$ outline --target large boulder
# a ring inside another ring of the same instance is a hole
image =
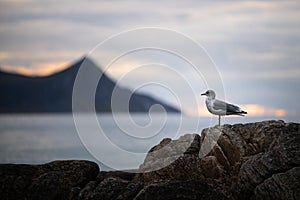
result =
[[[97,164],[89,161],[80,161],[72,160],[70,161],[56,161],[41,165],[28,165],[6,164],[0,165],[0,183],[1,187],[0,189],[1,199],[67,199],[77,190],[73,188],[80,188],[86,185],[91,180],[96,177],[99,171],[99,168]]]
[[[144,163],[140,166],[140,170],[146,172],[136,175],[134,180],[137,181],[147,182],[163,180],[178,180],[182,181],[195,180],[201,180],[207,183],[216,190],[233,199],[265,199],[269,198],[282,199],[300,199],[300,134],[300,125],[295,123],[286,123],[282,121],[266,121],[255,123],[218,126],[202,130],[201,137],[196,134],[187,134],[176,140],[165,139],[159,144],[151,149],[146,158]]]

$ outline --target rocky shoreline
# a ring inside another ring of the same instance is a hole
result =
[[[96,163],[81,160],[55,161],[41,165],[7,164],[0,165],[0,193],[1,199],[76,199],[80,200],[91,199],[161,199],[165,200],[170,199],[300,199],[300,124],[292,123],[286,123],[282,121],[266,121],[254,123],[217,126],[203,130],[200,136],[196,134],[187,134],[174,141],[167,138],[151,149],[138,171],[126,172],[118,171],[102,172]]]

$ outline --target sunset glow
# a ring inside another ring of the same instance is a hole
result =
[[[116,77],[121,77],[129,73],[133,70],[139,67],[142,63],[141,63],[137,61],[119,61],[115,63],[114,63],[106,69],[106,73],[111,76]]]
[[[263,107],[263,106],[255,104],[248,104],[246,105],[242,105],[241,107],[242,109],[247,111],[248,112],[248,116],[258,117],[259,116],[267,116],[282,117],[286,116],[286,111],[282,109],[272,108]]]
[[[2,70],[6,72],[18,74],[28,76],[47,76],[52,74],[63,70],[67,68],[69,64],[70,63],[62,62],[47,62],[43,63],[37,63],[33,66],[29,68],[24,66],[14,66],[6,65],[0,66],[0,70]]]
[[[246,116],[251,117],[285,117],[287,113],[286,112],[284,109],[270,108],[265,107],[261,105],[253,104],[248,104],[244,105],[240,105],[241,108],[248,113]],[[213,115],[206,109],[205,103],[202,104],[198,109],[198,113],[196,113],[192,110],[187,109],[183,111],[188,115],[190,116],[209,117]]]

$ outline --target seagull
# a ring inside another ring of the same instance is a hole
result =
[[[243,115],[248,113],[242,110],[242,109],[235,105],[227,103],[223,101],[214,98],[217,96],[213,90],[209,90],[204,93],[200,95],[202,95],[208,96],[206,98],[205,104],[206,103],[207,110],[211,113],[219,116],[219,126],[220,124],[221,116],[230,115],[236,115],[245,116]]]

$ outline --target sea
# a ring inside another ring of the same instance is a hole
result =
[[[71,114],[4,114],[0,115],[0,163],[31,164],[41,164],[57,160],[73,160],[71,159],[89,160],[98,163],[102,171],[114,170],[137,169],[143,162],[148,151],[165,138],[177,139],[181,136],[188,133],[195,133],[200,134],[203,128],[214,126],[218,123],[217,117],[190,117],[179,114],[124,114],[120,113],[116,114]],[[274,117],[267,118],[259,117],[227,117],[222,119],[222,124],[227,124],[246,123],[274,119]]]

